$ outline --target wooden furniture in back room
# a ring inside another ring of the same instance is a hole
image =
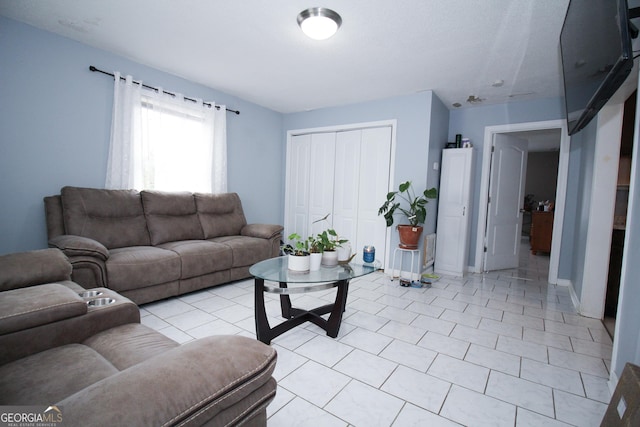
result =
[[[554,212],[536,211],[532,211],[532,221],[530,235],[531,254],[535,255],[540,252],[550,253],[551,249],[554,216]]]

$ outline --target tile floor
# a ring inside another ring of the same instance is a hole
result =
[[[278,382],[277,396],[268,408],[268,426],[517,426],[598,426],[611,396],[607,385],[613,343],[601,322],[575,314],[567,288],[547,284],[548,257],[530,255],[524,246],[519,269],[469,275],[464,278],[443,277],[429,288],[403,288],[380,271],[351,282],[348,304],[338,338],[332,340],[313,324],[304,324],[275,339],[271,345],[278,350],[278,361],[274,376]],[[253,305],[253,280],[246,280],[142,306],[143,323],[180,342],[213,334],[238,334],[255,337]],[[334,290],[292,296],[293,306],[313,307],[334,300]],[[267,293],[267,308],[272,326],[281,320],[277,297]]]

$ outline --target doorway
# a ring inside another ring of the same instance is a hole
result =
[[[547,121],[485,127],[485,133],[482,166],[480,195],[476,243],[475,272],[482,272],[484,264],[484,248],[486,243],[488,198],[490,184],[491,152],[494,136],[498,134],[514,134],[534,140],[536,135],[543,135],[549,132],[559,134],[559,153],[557,182],[555,198],[555,216],[553,224],[552,240],[549,264],[549,283],[556,284],[558,280],[559,257],[562,237],[562,228],[564,220],[564,211],[568,173],[569,151],[569,137],[566,131],[566,124],[564,120]]]

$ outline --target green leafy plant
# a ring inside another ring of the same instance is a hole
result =
[[[292,243],[284,244],[281,248],[284,254],[299,256],[304,256],[309,254],[309,239],[303,239],[298,233],[293,233],[288,236],[288,240]]]
[[[396,211],[402,212],[411,226],[417,226],[424,223],[426,219],[426,205],[429,199],[434,199],[438,196],[436,188],[431,188],[425,190],[416,197],[410,180],[400,184],[398,191],[389,192],[383,205],[379,208],[378,215],[384,215],[385,220],[388,227],[394,224],[394,215]]]
[[[337,234],[334,229],[328,229],[317,235],[317,239],[322,247],[323,251],[333,251],[344,243],[349,241],[346,239],[339,239]]]
[[[311,236],[307,239],[309,251],[311,253],[322,253],[324,252],[324,248],[322,243],[318,237]]]

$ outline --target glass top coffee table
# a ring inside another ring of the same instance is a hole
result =
[[[269,345],[271,340],[285,332],[307,321],[312,322],[326,331],[328,336],[333,338],[337,337],[347,299],[349,280],[369,274],[380,268],[379,263],[365,264],[343,264],[333,267],[326,267],[322,266],[319,270],[302,273],[288,270],[288,263],[287,256],[262,261],[252,266],[249,271],[255,278],[255,318],[257,339]],[[289,294],[312,292],[327,289],[338,287],[334,303],[307,310],[292,307]],[[266,314],[264,300],[264,292],[279,294],[282,315],[286,320],[271,329]],[[279,285],[265,284],[265,281],[278,283]],[[320,316],[330,313],[328,320]]]

